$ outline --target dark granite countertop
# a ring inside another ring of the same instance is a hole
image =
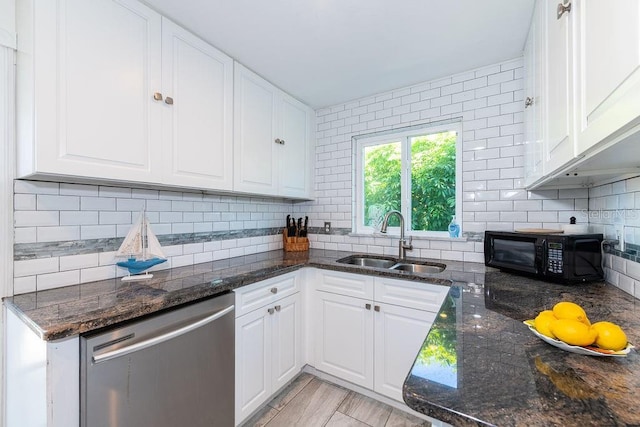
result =
[[[451,280],[472,281],[484,274],[484,266],[476,263],[447,262],[447,269],[442,273],[426,275],[368,267],[359,267],[335,263],[339,259],[353,254],[348,252],[312,250],[299,253],[286,253],[282,251],[274,251],[159,271],[155,272],[153,279],[141,282],[122,282],[119,278],[18,295],[4,299],[5,306],[14,312],[44,340],[55,340],[89,332],[160,311],[220,294],[246,285],[308,266],[365,274],[394,277],[409,280],[427,281],[450,286]]]
[[[531,333],[521,321],[534,318],[539,311],[552,308],[555,303],[564,300],[575,302],[583,306],[592,322],[606,320],[621,324],[631,343],[640,344],[640,306],[635,298],[604,282],[568,286],[548,283],[488,269],[484,282],[454,284],[404,384],[404,400],[413,409],[456,426],[496,425],[503,426],[640,426],[640,355],[633,349],[627,357],[595,357],[569,353],[545,343]]]

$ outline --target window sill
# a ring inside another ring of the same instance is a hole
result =
[[[460,237],[452,238],[454,237],[437,236],[415,235],[407,234],[404,238],[412,238],[413,240],[448,241],[460,242],[464,242],[468,241],[468,238],[464,236]],[[401,235],[397,234],[369,233],[349,233],[348,236],[353,237],[360,237],[381,238],[398,239]]]

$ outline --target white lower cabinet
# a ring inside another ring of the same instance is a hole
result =
[[[353,282],[364,276],[345,273],[327,272],[318,271],[316,288],[321,289],[326,288],[325,278],[331,284],[332,292],[316,290],[315,333],[315,367],[319,370],[402,402],[402,385],[449,289],[444,286],[382,278],[373,279],[373,299],[365,299],[341,294],[336,276],[343,276],[345,285]],[[345,287],[345,293],[351,292],[350,287]],[[403,301],[407,302],[402,305],[395,305]]]
[[[317,298],[316,327],[316,346],[315,367],[320,370],[369,389],[373,389],[373,367],[374,329],[372,305],[373,301],[319,291],[315,294]]]
[[[375,312],[374,321],[374,359],[375,363],[374,372],[374,391],[399,401],[403,401],[402,394],[403,383],[436,317],[436,313],[386,304],[381,304],[374,307],[379,307],[379,312]]]
[[[236,353],[235,422],[237,426],[264,403],[280,388],[295,377],[302,370],[302,340],[301,303],[300,292],[296,292],[287,296],[279,296],[277,292],[273,293],[273,289],[277,289],[280,282],[290,284],[292,275],[286,275],[276,279],[272,279],[236,290],[236,313],[242,313],[242,295],[262,290],[267,294],[272,295],[272,299],[263,299],[264,305],[236,318],[235,331],[235,349]]]

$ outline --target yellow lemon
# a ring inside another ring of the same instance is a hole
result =
[[[624,349],[627,345],[627,337],[621,327],[611,322],[601,321],[603,322],[596,322],[591,327],[599,333],[595,342],[598,347],[609,350],[614,350],[616,351]]]
[[[559,319],[550,323],[550,330],[556,337],[558,339],[570,345],[583,346],[592,345],[596,340],[598,334],[597,330],[593,329],[582,322],[575,319]]]
[[[563,301],[556,304],[553,308],[553,314],[559,319],[574,319],[579,321],[589,326],[591,325],[583,308],[576,304],[575,303]]]
[[[551,310],[546,310],[541,312],[540,312],[534,321],[534,326],[537,331],[542,334],[551,338],[556,338],[554,334],[551,331],[549,326],[551,322],[557,320],[557,319]]]

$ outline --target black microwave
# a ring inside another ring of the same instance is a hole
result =
[[[603,278],[602,259],[601,247],[603,238],[603,234],[546,234],[494,231],[485,231],[484,248],[485,265],[498,268],[502,270],[533,276],[560,283],[573,283],[599,280]]]

